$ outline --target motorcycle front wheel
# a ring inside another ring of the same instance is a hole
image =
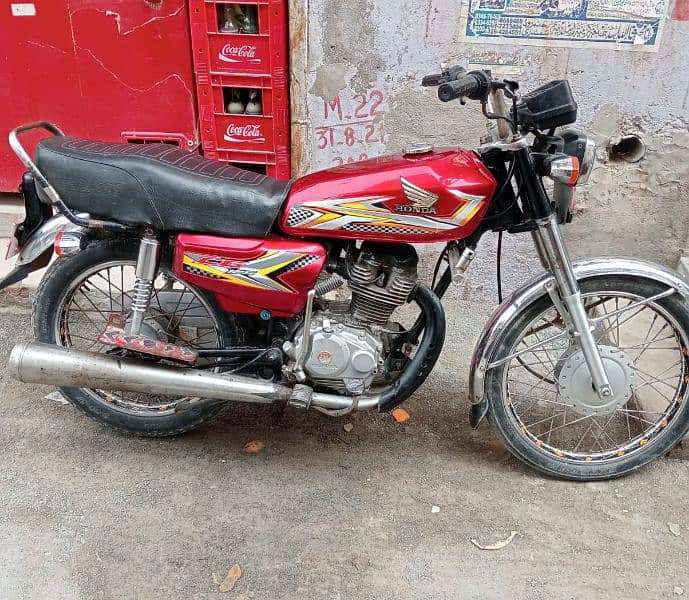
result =
[[[668,286],[653,280],[629,276],[601,276],[580,281],[580,288],[589,319],[595,324],[594,336],[613,388],[612,398],[600,399],[593,389],[582,352],[567,333],[549,297],[545,296],[525,307],[506,332],[493,361],[508,360],[487,372],[486,390],[490,417],[497,435],[515,456],[532,467],[551,476],[573,480],[597,480],[618,477],[661,457],[674,447],[689,430],[689,357],[689,304],[677,293],[647,301],[668,291]]]
[[[35,338],[42,342],[94,352],[117,353],[122,351],[98,342],[98,336],[104,331],[110,314],[129,317],[135,267],[138,251],[138,240],[97,241],[75,255],[59,258],[48,269],[36,293],[32,314]],[[163,252],[149,308],[143,321],[142,332],[146,336],[193,349],[208,348],[226,348],[234,338],[234,328],[213,297],[177,279],[172,272],[170,257]],[[181,434],[197,427],[217,414],[219,407],[208,407],[176,412],[175,407],[183,398],[175,396],[173,388],[168,396],[128,392],[113,392],[95,389],[61,388],[62,394],[76,407],[97,421],[130,434],[147,437],[157,437]]]

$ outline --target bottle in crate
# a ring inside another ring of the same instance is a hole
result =
[[[220,19],[221,23],[219,29],[220,33],[240,33],[240,28],[236,16],[234,8],[234,5],[228,4],[224,5],[221,5],[221,15]]]
[[[249,99],[246,105],[245,114],[252,115],[262,115],[262,107],[260,91],[256,89],[251,89],[249,92]]]
[[[189,0],[194,62],[197,84],[197,96],[202,151],[207,156],[223,162],[238,164],[273,177],[288,179],[290,174],[288,60],[289,52],[287,20],[287,0],[247,0],[237,3],[225,0]]]
[[[247,34],[259,34],[258,13],[257,6],[249,5],[245,5],[243,10],[244,14],[244,19],[242,25],[242,33]]]
[[[227,112],[231,114],[243,114],[245,111],[245,106],[241,98],[241,93],[239,89],[233,88],[230,91],[230,100],[227,105]]]

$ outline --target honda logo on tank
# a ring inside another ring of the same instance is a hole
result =
[[[226,44],[219,54],[219,59],[226,62],[235,63],[247,62],[250,63],[260,63],[261,59],[256,57],[256,45],[243,45],[239,46],[231,44]]]
[[[238,125],[231,123],[227,128],[223,137],[226,141],[238,143],[265,142],[266,139],[262,132],[261,125],[257,124]]]

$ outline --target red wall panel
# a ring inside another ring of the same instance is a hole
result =
[[[682,21],[689,21],[689,0],[676,0],[672,15],[672,19]]]
[[[69,135],[89,137],[111,141],[123,141],[129,138],[159,138],[175,140],[189,149],[197,148],[196,109],[188,15],[185,0],[36,0],[34,16],[13,16],[12,7],[18,4],[26,7],[29,2],[7,3],[0,7],[0,136],[0,191],[15,191],[23,168],[7,144],[7,133],[18,124],[39,120],[53,121]],[[14,11],[31,13],[31,9],[22,8]]]

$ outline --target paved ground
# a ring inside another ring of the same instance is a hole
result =
[[[474,433],[467,424],[466,373],[470,348],[493,300],[471,279],[466,290],[454,293],[448,305],[451,335],[438,370],[407,404],[412,420],[400,426],[387,415],[363,414],[350,419],[355,429],[346,434],[343,421],[267,408],[234,406],[212,425],[180,438],[154,441],[128,438],[103,428],[69,407],[43,398],[51,388],[19,385],[0,372],[0,599],[204,599],[209,598],[308,599],[570,599],[667,598],[689,593],[689,519],[686,507],[689,488],[689,457],[684,450],[616,483],[576,484],[548,480],[522,467],[499,446],[486,425]],[[5,356],[14,341],[30,338],[29,317],[21,308],[6,307],[0,315],[0,355]],[[219,594],[217,582],[234,562],[240,564],[244,573],[232,593]],[[511,544],[499,551],[482,551],[471,544],[470,537],[487,544],[506,538],[513,529],[520,533]],[[260,456],[242,455],[242,445],[257,438],[268,445]],[[670,532],[668,522],[680,525],[679,537]],[[461,301],[469,294],[479,300],[469,305]]]

